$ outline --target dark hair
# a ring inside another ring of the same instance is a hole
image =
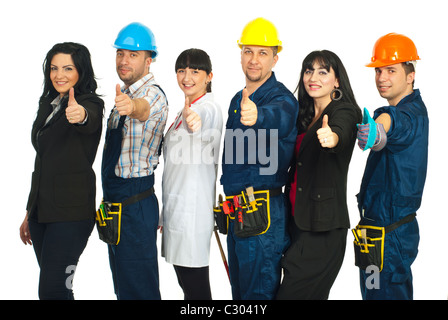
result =
[[[406,76],[413,72],[415,72],[415,69],[413,64],[409,62],[403,62],[402,65],[404,69],[405,73]],[[415,78],[412,84],[412,88],[414,88],[415,80]]]
[[[306,131],[309,125],[312,121],[315,115],[314,102],[313,98],[308,95],[304,86],[303,79],[303,75],[307,69],[314,69],[314,64],[315,62],[328,71],[332,68],[339,83],[338,89],[342,91],[342,96],[341,101],[349,103],[359,108],[356,102],[350,83],[346,70],[342,62],[336,54],[327,50],[320,51],[313,51],[305,58],[302,64],[302,68],[298,85],[295,92],[298,92],[299,110],[299,115],[297,121],[297,127],[300,133]]]
[[[177,59],[175,64],[175,68],[176,74],[179,69],[183,69],[188,68],[196,70],[201,70],[205,71],[208,76],[212,71],[212,64],[210,58],[206,52],[200,49],[191,48],[193,49],[188,49],[182,52]],[[207,86],[207,92],[211,92],[211,81]]]
[[[69,42],[55,44],[52,49],[47,54],[43,64],[44,82],[44,86],[42,96],[42,98],[47,97],[54,98],[59,94],[54,87],[50,79],[51,65],[51,61],[56,54],[70,54],[79,75],[79,79],[74,87],[75,95],[90,93],[96,95],[97,84],[92,66],[90,52],[85,46],[77,43]]]

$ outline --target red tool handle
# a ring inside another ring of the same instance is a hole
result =
[[[235,208],[238,218],[238,222],[240,230],[244,229],[243,228],[243,217],[242,215],[243,211],[241,205],[239,204],[239,200],[238,196],[234,196],[233,201],[234,199],[234,204]]]

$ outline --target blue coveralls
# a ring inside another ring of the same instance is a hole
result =
[[[251,127],[247,127],[240,123],[240,106],[242,95],[242,90],[232,99],[229,109],[224,146],[221,183],[227,196],[236,195],[249,186],[253,186],[255,190],[272,190],[283,187],[286,183],[288,178],[288,170],[293,153],[297,134],[295,125],[299,109],[298,102],[289,90],[281,83],[277,81],[274,74],[249,97],[258,107],[258,118],[256,124]],[[234,235],[233,228],[233,223],[230,223],[227,239],[229,266],[233,298],[237,300],[244,299],[274,299],[278,289],[281,273],[280,261],[290,242],[286,227],[289,210],[289,202],[283,193],[270,199],[271,224],[267,232],[263,234],[246,238],[241,238]],[[260,174],[260,168],[267,168],[275,165],[263,159],[263,155],[274,157],[278,167],[272,172],[265,172]],[[234,132],[239,129],[242,135],[248,133],[255,134],[256,143],[250,138],[240,139],[239,144]],[[271,136],[278,133],[278,137],[274,137],[278,143],[278,147],[270,146]],[[267,129],[263,133],[258,129]],[[244,156],[237,152],[244,151]]]
[[[371,151],[368,158],[358,198],[358,205],[361,215],[360,225],[370,225],[384,227],[392,224],[417,211],[420,206],[427,172],[428,142],[429,121],[427,111],[417,88],[413,93],[405,97],[395,106],[381,107],[374,112],[374,120],[382,113],[388,113],[392,120],[392,125],[387,134],[387,143],[385,148],[378,152]],[[386,234],[384,249],[384,265],[379,277],[379,289],[366,287],[366,282],[372,279],[373,274],[360,269],[360,279],[361,291],[363,299],[413,299],[413,293],[411,265],[418,254],[419,232],[417,220],[401,225],[398,229]]]
[[[151,196],[123,208],[122,213],[120,241],[118,245],[108,245],[110,265],[113,278],[115,294],[119,300],[160,300],[159,281],[156,240],[159,214],[158,200],[153,193]],[[102,180],[104,201],[117,203],[152,188],[154,184],[154,175],[138,178],[123,178],[115,176],[115,168],[121,154],[122,136],[123,127],[126,116],[122,116],[116,129],[107,129],[102,165]]]

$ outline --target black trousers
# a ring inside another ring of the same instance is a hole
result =
[[[277,299],[282,300],[327,300],[332,286],[342,265],[345,253],[347,233],[347,229],[339,229],[323,232],[309,232],[300,230],[292,223],[291,233],[292,241],[282,260],[282,265],[284,273],[284,277],[277,295]]]
[[[212,298],[209,279],[209,267],[193,268],[174,265],[175,270],[177,275],[179,284],[183,290],[185,300],[211,300]]]
[[[87,244],[88,239],[94,227],[94,219],[72,222],[40,223],[33,219],[29,219],[29,226],[31,238],[40,269],[39,288],[39,298],[42,300],[73,300],[72,281],[79,258]]]

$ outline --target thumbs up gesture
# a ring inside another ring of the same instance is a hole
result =
[[[201,119],[199,115],[190,108],[190,102],[188,97],[185,98],[185,103],[184,108],[182,112],[182,115],[186,122],[189,131],[194,132],[198,131],[201,127]]]
[[[132,114],[135,110],[135,106],[133,100],[127,95],[121,92],[121,89],[119,84],[117,84],[116,87],[116,92],[115,105],[120,116]]]
[[[338,135],[333,132],[328,124],[328,115],[324,115],[322,122],[322,126],[321,128],[317,130],[317,136],[320,143],[322,147],[327,148],[332,148],[336,147],[339,141],[339,139]]]
[[[73,124],[80,123],[84,121],[86,117],[86,110],[82,106],[78,104],[75,98],[74,92],[74,88],[69,89],[69,98],[68,105],[66,109],[66,117],[69,122],[69,123]]]
[[[249,99],[249,95],[247,90],[246,88],[242,90],[241,112],[241,118],[240,120],[243,125],[248,126],[252,126],[256,123],[258,115],[258,111],[257,107],[255,103]]]

